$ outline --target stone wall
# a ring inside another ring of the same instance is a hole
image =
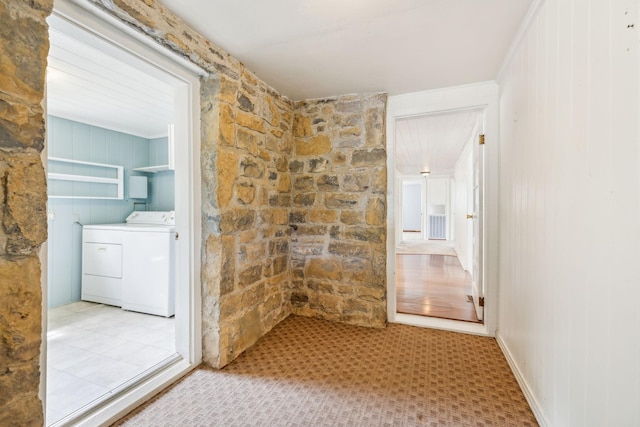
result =
[[[0,218],[0,426],[36,426],[44,424],[42,404],[39,398],[42,296],[41,291],[41,267],[39,259],[40,246],[46,239],[46,182],[40,154],[44,145],[45,126],[41,104],[44,94],[46,59],[48,51],[48,29],[45,19],[52,7],[52,0],[36,0],[28,2],[0,2],[0,198],[2,204]]]
[[[292,229],[293,313],[366,326],[383,326],[386,322],[386,144],[384,132],[386,94],[372,94],[297,102],[293,126],[294,158],[289,165],[292,174],[293,204],[290,219]]]
[[[293,119],[293,104],[247,70],[244,65],[190,28],[172,13],[154,0],[90,0],[170,49],[187,58],[212,74],[201,81],[201,118],[202,128],[201,153],[203,237],[202,261],[203,359],[211,366],[222,367],[246,349],[291,312],[290,293],[291,274],[289,257],[290,233],[288,222],[291,195],[288,159],[292,152],[291,126]]]

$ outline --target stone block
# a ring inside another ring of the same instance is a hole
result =
[[[296,115],[294,118],[292,132],[293,130],[293,136],[298,137],[307,137],[312,135],[311,125],[311,121],[309,117],[301,115]]]
[[[342,235],[343,238],[349,240],[355,240],[367,242],[380,243],[385,243],[386,229],[383,227],[350,227],[345,229]]]
[[[289,216],[288,209],[278,208],[271,208],[265,209],[262,213],[262,217],[264,222],[268,224],[277,225],[289,225]]]
[[[245,205],[251,204],[255,198],[256,190],[252,182],[248,182],[238,182],[236,189],[238,202]]]
[[[317,136],[305,139],[297,138],[295,141],[295,154],[298,156],[305,156],[320,155],[330,153],[332,148],[331,138],[327,135],[317,135]]]
[[[0,258],[0,276],[2,280],[0,287],[0,338],[2,342],[0,349],[0,364],[3,368],[12,366],[22,365],[28,362],[37,367],[39,363],[39,356],[41,340],[41,270],[39,258],[35,255],[26,257]],[[37,381],[31,383],[31,386],[38,385]]]
[[[333,164],[336,165],[342,165],[346,164],[347,158],[346,154],[342,152],[334,152],[333,157]]]
[[[383,288],[374,288],[370,287],[358,286],[356,289],[356,295],[361,299],[365,301],[375,302],[382,301],[386,301],[386,290]]]
[[[220,297],[220,319],[224,320],[232,317],[242,309],[241,299],[243,294],[238,292],[222,295]]]
[[[221,213],[220,226],[221,233],[229,233],[242,230],[247,230],[252,228],[255,226],[256,216],[256,212],[251,209],[231,209]]]
[[[372,197],[368,199],[365,218],[368,225],[380,226],[385,224],[386,218],[386,205],[385,200],[381,197]]]
[[[285,156],[279,156],[275,161],[276,169],[280,172],[285,172],[289,171],[289,159]]]
[[[235,308],[237,312],[241,310],[245,307],[253,307],[257,306],[263,302],[266,294],[265,289],[264,283],[258,283],[257,285],[248,287],[248,288],[243,290],[240,294],[240,302]]]
[[[360,202],[360,196],[356,194],[340,193],[326,193],[325,196],[325,207],[331,209],[355,209],[359,206]]]
[[[270,241],[269,244],[268,253],[270,256],[279,255],[288,255],[290,250],[290,243],[286,240],[281,240],[277,241]]]
[[[0,75],[0,94],[6,94],[17,100],[19,104],[37,105],[41,102],[44,91],[45,80],[46,60],[49,46],[47,25],[43,14],[33,14],[34,19],[30,19],[21,13],[17,13],[18,6],[3,2],[0,11],[0,65],[2,71]],[[34,123],[35,126],[29,126],[30,130],[25,127],[27,133],[41,134],[43,128],[41,123]],[[7,135],[3,135],[4,121],[0,128],[0,141],[4,140]],[[17,137],[17,141],[25,140],[21,133],[11,133]]]
[[[313,176],[305,175],[307,176],[299,176],[295,178],[294,184],[294,188],[296,191],[303,192],[315,191],[316,189],[315,184],[315,180]]]
[[[338,175],[322,175],[317,178],[316,184],[319,191],[337,191],[339,188]]]
[[[384,146],[385,141],[384,136],[384,108],[371,108],[366,110],[365,115],[365,142],[368,147],[379,147]]]
[[[245,177],[258,179],[263,177],[265,172],[264,165],[260,164],[248,157],[242,159],[240,166],[240,175]]]
[[[297,229],[294,233],[306,236],[322,236],[326,235],[327,231],[327,225],[309,225],[301,224],[297,225]]]
[[[333,223],[337,221],[338,212],[334,210],[322,209],[314,209],[309,212],[309,221],[317,223]]]
[[[29,255],[38,252],[40,244],[46,240],[47,236],[46,207],[47,200],[46,191],[46,182],[43,165],[39,153],[33,152],[11,156],[10,153],[0,152],[0,197],[4,202],[4,208],[0,213],[0,253],[15,256]]]
[[[235,355],[238,355],[251,346],[263,335],[260,319],[261,317],[257,306],[248,311],[239,318],[239,334],[233,338],[232,348]]]
[[[19,148],[32,148],[38,151],[42,150],[44,146],[44,123],[42,107],[39,105],[26,105],[6,99],[0,99],[0,147],[8,149]],[[0,80],[2,80],[2,76],[7,74],[3,73],[0,76]]]
[[[247,129],[241,128],[237,130],[236,142],[236,146],[254,155],[258,155],[259,138],[256,133]]]
[[[366,258],[370,257],[371,253],[370,247],[366,243],[344,242],[331,242],[328,247],[329,253],[341,256],[348,257]]]
[[[310,206],[314,205],[316,197],[316,193],[304,193],[302,194],[296,194],[294,197],[293,202],[294,206],[302,207],[305,206]]]
[[[248,113],[236,112],[236,123],[238,126],[247,128],[263,134],[266,132],[264,123],[263,119],[252,114]]]
[[[340,216],[340,222],[347,225],[358,225],[364,223],[364,213],[360,211],[352,210],[342,210]]]
[[[294,210],[290,212],[289,217],[289,223],[298,224],[307,222],[306,221],[307,211],[305,210]]]
[[[347,127],[339,130],[339,136],[344,138],[345,137],[358,137],[362,134],[362,130],[360,127],[356,126],[351,126],[353,127]]]
[[[381,170],[377,170],[372,174],[371,183],[371,192],[378,194],[386,194],[387,188],[387,180],[386,167]]]
[[[308,258],[304,269],[305,277],[310,277],[331,280],[342,280],[342,267],[340,261],[335,259],[325,257],[323,258]]]
[[[238,286],[245,287],[257,282],[262,279],[263,266],[260,264],[256,265],[253,265],[239,272],[238,277]]]
[[[269,206],[274,207],[289,207],[291,204],[291,196],[287,194],[273,194],[275,195],[270,195],[268,200]]]
[[[314,298],[310,300],[310,306],[311,308],[323,311],[324,313],[333,314],[339,314],[341,311],[341,304],[342,300],[340,296],[338,296],[326,293],[318,293]]]
[[[294,291],[291,295],[291,303],[296,306],[306,305],[309,301],[309,298],[307,294],[303,292],[298,291]]]
[[[286,256],[281,256],[274,259],[273,264],[273,273],[274,275],[278,275],[286,271],[289,264],[289,259],[288,255],[284,255]]]
[[[224,295],[233,291],[235,287],[235,240],[234,236],[221,236],[221,250],[220,254],[221,260],[220,283],[220,295]]]
[[[346,175],[343,180],[342,190],[349,192],[361,192],[365,191],[369,188],[371,177],[367,174],[358,174],[354,175]]]
[[[309,173],[313,173],[326,172],[328,169],[328,165],[329,161],[327,159],[323,158],[314,158],[308,160],[308,168],[307,168]]]
[[[225,103],[220,103],[220,122],[219,126],[220,132],[220,136],[219,140],[221,145],[234,146],[235,144],[235,121],[232,109],[229,105]]]
[[[244,244],[254,242],[258,237],[258,231],[255,229],[249,229],[251,230],[246,230],[239,233],[239,243]]]
[[[303,171],[304,166],[304,162],[297,160],[292,160],[289,164],[289,169],[291,173],[299,173]]]
[[[253,101],[244,93],[239,93],[237,99],[238,105],[240,109],[246,112],[253,112],[255,107]]]
[[[232,199],[235,181],[238,170],[238,157],[235,152],[229,149],[225,149],[221,147],[219,150],[217,158],[217,175],[218,181],[217,192],[218,206],[221,208],[227,207]]]
[[[261,262],[264,258],[266,254],[266,246],[264,240],[256,242],[245,244],[240,247],[240,253],[239,253],[241,261],[246,262],[253,264],[257,262]]]
[[[287,193],[291,191],[291,180],[290,175],[286,174],[281,174],[278,183],[277,190],[282,193]]]
[[[382,165],[386,165],[386,150],[383,148],[376,148],[369,150],[359,150],[355,151],[352,155],[351,165],[355,167],[371,166]]]

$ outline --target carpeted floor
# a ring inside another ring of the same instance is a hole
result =
[[[123,426],[461,426],[537,426],[536,422],[495,340],[488,338],[394,324],[384,329],[372,329],[295,316],[291,316],[278,325],[254,346],[222,370],[197,369],[168,390],[114,425]]]

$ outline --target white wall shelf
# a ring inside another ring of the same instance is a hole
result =
[[[147,173],[153,173],[162,172],[166,171],[173,170],[169,165],[158,165],[156,166],[151,166],[134,168],[133,170],[135,171]]]
[[[102,199],[123,200],[124,192],[124,170],[123,166],[114,165],[83,161],[54,157],[47,158],[51,162],[89,166],[114,170],[116,174],[116,178],[109,178],[78,174],[49,172],[47,175],[49,180],[53,180],[77,182],[82,182],[111,185],[115,185],[117,189],[117,196],[97,196],[61,195],[49,194],[49,198],[65,198],[88,199]]]

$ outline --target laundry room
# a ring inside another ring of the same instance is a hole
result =
[[[50,17],[50,49],[47,72],[47,139],[48,227],[46,312],[47,330],[47,394],[46,425],[57,425],[106,400],[115,392],[125,389],[176,358],[175,306],[175,182],[173,124],[174,88],[163,80],[161,75],[145,64],[95,37],[81,32],[58,17]]]

